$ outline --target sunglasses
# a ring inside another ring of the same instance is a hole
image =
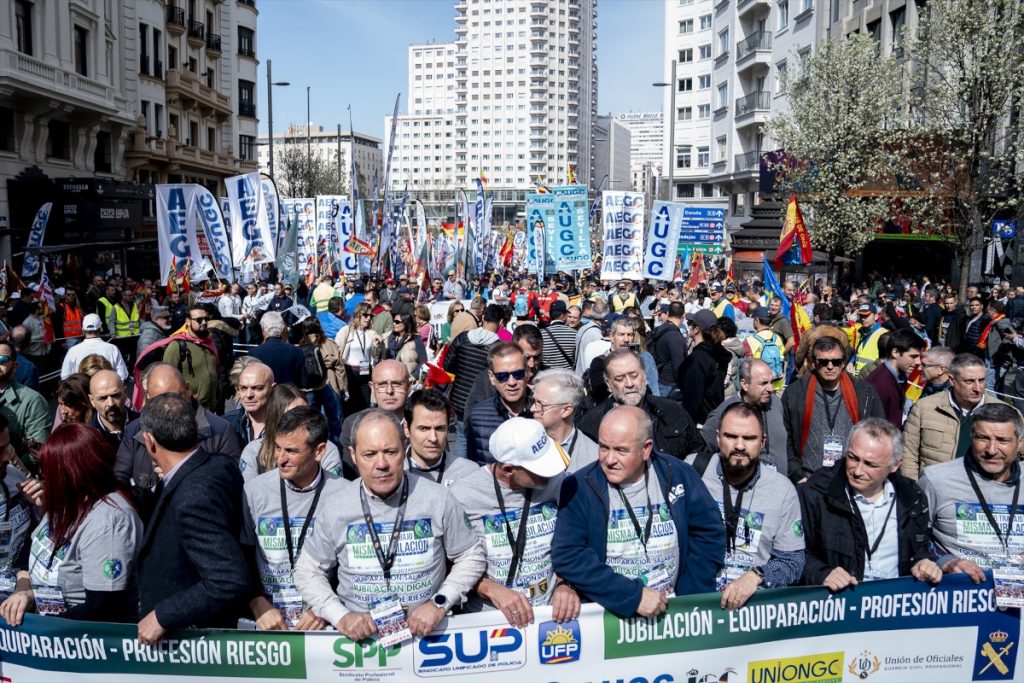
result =
[[[844,364],[844,360],[840,358],[841,359],[831,358],[814,358],[815,365],[819,368],[832,367],[842,367]]]
[[[494,377],[501,383],[507,383],[510,378],[520,381],[524,379],[526,374],[525,369],[519,369],[519,370],[500,372],[493,372]]]
[[[210,319],[209,317],[202,317],[198,318],[190,318],[191,321],[198,324],[204,324],[209,323]]]
[[[9,355],[0,355],[0,364],[5,364],[12,361],[13,357]]]

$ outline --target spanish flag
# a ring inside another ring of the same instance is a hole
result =
[[[789,200],[786,212],[786,216],[780,238],[780,243],[775,256],[774,265],[775,269],[781,269],[784,263],[788,265],[800,265],[809,263],[813,260],[811,240],[797,202],[797,197],[794,193]]]

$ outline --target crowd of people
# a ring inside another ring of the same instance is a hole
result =
[[[26,287],[0,309],[0,442],[5,530],[0,539],[0,617],[17,627],[28,612],[64,618],[138,623],[138,640],[151,645],[175,628],[236,626],[248,619],[259,629],[336,630],[351,639],[424,637],[452,613],[497,610],[513,628],[531,623],[536,607],[551,605],[555,621],[574,619],[584,602],[596,602],[619,617],[657,617],[672,596],[720,591],[722,609],[738,609],[762,588],[820,584],[837,593],[861,582],[905,576],[933,584],[952,572],[995,583],[997,594],[1012,600],[1024,558],[1024,515],[1018,515],[1021,483],[1024,287],[969,288],[965,308],[949,284],[878,278],[859,286],[785,280],[776,292],[754,279],[650,283],[500,272],[463,280],[453,271],[421,288],[405,278],[318,279],[315,283],[222,285],[200,292],[164,291],[150,282],[97,276],[80,296],[66,284],[52,312]]]

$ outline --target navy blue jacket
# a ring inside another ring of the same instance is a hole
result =
[[[496,429],[505,421],[512,417],[499,396],[496,392],[493,397],[468,407],[465,416],[466,458],[481,464],[488,464],[495,461],[489,450],[489,439]],[[518,416],[528,418],[533,417],[528,407],[529,397],[523,409]]]
[[[270,367],[274,375],[275,384],[289,384],[298,385],[303,367],[304,359],[301,349],[280,339],[270,338],[251,350],[249,354]]]
[[[634,616],[641,600],[643,583],[618,574],[606,565],[607,526],[610,514],[607,479],[599,463],[591,463],[563,482],[556,526],[551,549],[553,568],[556,574],[574,586],[582,595],[622,618]],[[693,467],[676,458],[653,452],[651,462],[677,530],[679,554],[679,571],[675,587],[676,596],[715,591],[715,575],[724,564],[726,536],[718,506]]]

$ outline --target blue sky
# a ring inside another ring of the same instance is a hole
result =
[[[257,47],[259,60],[258,100],[261,134],[267,129],[266,62],[272,60],[274,81],[289,81],[291,86],[274,88],[274,128],[281,132],[290,124],[302,125],[306,118],[306,86],[310,86],[310,119],[326,128],[348,128],[347,108],[351,103],[355,130],[381,137],[384,117],[391,113],[396,93],[402,91],[401,111],[405,111],[408,45],[417,43],[454,41],[454,0],[259,0]],[[598,0],[598,22],[599,114],[661,110],[660,91],[650,84],[661,79],[664,0]]]

